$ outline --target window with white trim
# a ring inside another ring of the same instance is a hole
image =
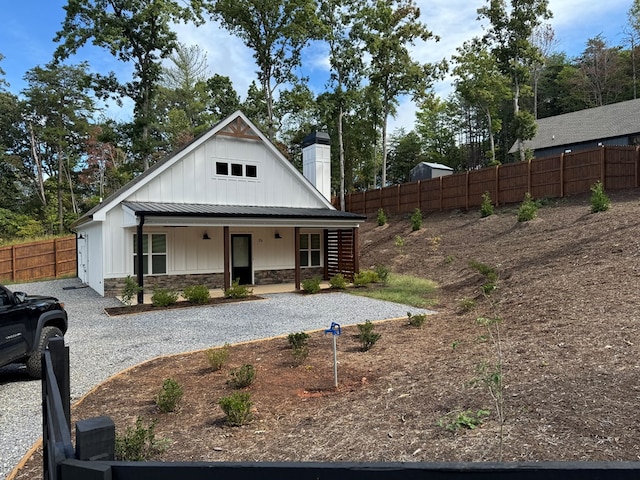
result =
[[[321,242],[319,233],[300,233],[300,267],[312,267],[321,266]]]
[[[167,274],[167,247],[166,234],[151,233],[149,234],[143,234],[142,240],[143,268],[143,274]],[[137,240],[137,234],[133,234],[134,270],[134,275],[138,273]]]

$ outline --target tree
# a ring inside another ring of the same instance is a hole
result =
[[[522,133],[536,131],[528,125],[533,117],[520,112],[520,98],[527,80],[531,65],[535,62],[539,62],[540,52],[531,41],[531,37],[535,29],[545,20],[551,18],[551,13],[548,9],[548,0],[511,0],[511,5],[508,9],[505,0],[487,0],[489,5],[478,9],[479,18],[487,18],[491,24],[483,38],[493,54],[502,73],[510,77],[513,94],[513,110],[515,126],[514,131]],[[517,137],[520,161],[525,159],[524,141],[529,139]]]
[[[301,52],[311,39],[320,38],[322,27],[316,15],[316,4],[314,0],[205,0],[205,6],[214,19],[219,21],[224,28],[241,38],[247,47],[251,49],[258,68],[257,74],[266,108],[266,134],[274,140],[276,132],[274,116],[274,100],[277,89],[286,84],[296,83],[295,69],[301,64]]]
[[[409,47],[419,40],[424,42],[433,39],[438,40],[420,21],[420,10],[412,0],[374,0],[363,8],[354,28],[356,38],[361,39],[364,44],[364,49],[371,57],[368,69],[368,76],[371,87],[378,93],[381,102],[382,140],[382,172],[381,187],[386,186],[387,142],[387,126],[389,117],[393,115],[398,104],[398,98],[403,95],[413,95],[414,100],[421,98],[430,86],[436,74],[437,67],[429,63],[422,64],[412,59]]]
[[[627,17],[629,26],[629,30],[626,30],[627,36],[630,42],[631,50],[632,67],[633,87],[633,99],[637,98],[637,79],[636,56],[636,50],[639,43],[640,35],[640,0],[633,0],[632,4],[627,13]]]
[[[132,62],[134,67],[134,79],[123,84],[116,81],[114,75],[106,76],[97,76],[103,85],[129,97],[134,101],[134,123],[135,127],[133,147],[136,153],[142,157],[144,171],[149,168],[153,145],[151,133],[153,102],[162,73],[161,61],[172,53],[177,46],[177,37],[170,24],[194,19],[193,11],[177,0],[68,0],[65,19],[61,29],[54,38],[54,42],[62,42],[57,48],[54,55],[56,60],[63,60],[74,54],[92,38],[92,44],[107,50],[115,57],[124,62]]]
[[[421,141],[424,161],[444,164],[457,169],[460,162],[458,149],[455,136],[457,115],[456,106],[450,101],[444,101],[434,95],[429,95],[420,105],[419,109],[416,113],[416,125],[415,130]]]
[[[619,55],[620,47],[610,48],[601,35],[597,36],[588,40],[586,48],[578,59],[578,64],[583,80],[585,97],[591,106],[601,106],[618,101],[624,83],[620,66]]]
[[[550,24],[541,24],[533,30],[531,41],[532,45],[539,50],[540,56],[532,64],[531,69],[531,73],[533,92],[533,115],[536,120],[538,117],[538,91],[540,78],[546,67],[554,48],[558,45],[553,28]]]
[[[388,162],[388,178],[391,184],[399,184],[409,182],[411,169],[423,161],[428,160],[423,152],[423,146],[419,135],[413,130],[407,133],[403,129],[399,129],[392,134],[390,138],[390,148]]]

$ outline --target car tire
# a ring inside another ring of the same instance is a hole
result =
[[[27,372],[32,378],[39,379],[42,377],[42,372],[41,357],[43,352],[47,349],[50,339],[56,337],[62,337],[63,335],[62,331],[58,328],[49,326],[43,328],[36,348],[26,362]]]

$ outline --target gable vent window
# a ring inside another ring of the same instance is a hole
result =
[[[216,162],[216,174],[219,175],[228,175],[228,163],[222,162]]]
[[[257,166],[255,165],[246,165],[245,169],[246,173],[246,177],[255,178],[257,177]]]
[[[231,164],[231,175],[234,176],[242,176],[243,172],[243,165],[233,163],[235,164]]]

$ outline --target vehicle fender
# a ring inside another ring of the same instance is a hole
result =
[[[67,313],[63,310],[56,310],[54,311],[49,311],[44,313],[39,317],[38,324],[36,328],[35,336],[33,341],[33,345],[37,345],[38,341],[42,332],[42,329],[46,326],[54,326],[59,328],[64,335],[66,333],[68,325]]]

